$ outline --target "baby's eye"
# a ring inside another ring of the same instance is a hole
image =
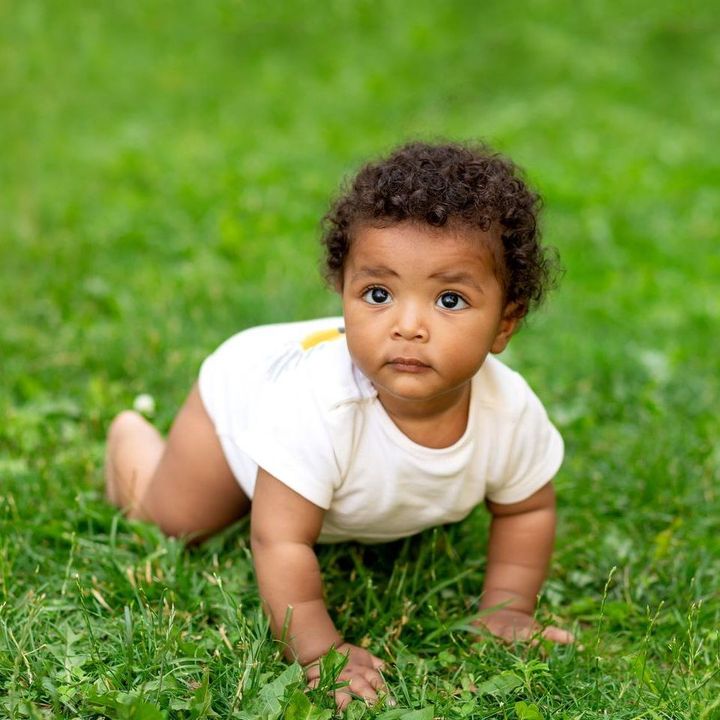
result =
[[[445,292],[437,300],[436,305],[441,308],[447,310],[457,310],[469,307],[468,303],[459,295],[453,292]]]
[[[372,287],[365,291],[362,297],[368,304],[377,305],[387,304],[391,298],[389,291],[380,287]]]

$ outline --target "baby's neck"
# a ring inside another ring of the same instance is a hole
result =
[[[456,443],[463,435],[467,427],[469,411],[470,389],[469,383],[456,397],[448,398],[446,402],[438,402],[419,404],[399,403],[392,398],[379,398],[385,411],[398,428],[411,440],[419,445],[436,449],[448,447]]]

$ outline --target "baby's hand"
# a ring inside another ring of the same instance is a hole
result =
[[[500,609],[475,620],[473,624],[484,626],[491,634],[506,642],[529,641],[536,643],[538,637],[560,644],[569,644],[575,642],[575,638],[570,632],[554,626],[548,626],[543,629],[541,625],[535,621],[533,617],[523,612],[510,609]]]
[[[384,662],[363,648],[347,643],[343,643],[336,648],[337,652],[348,657],[347,663],[338,677],[338,681],[350,683],[335,692],[335,699],[339,709],[343,710],[354,697],[360,697],[372,705],[377,699],[377,692],[386,690],[385,683],[380,672]],[[317,687],[320,675],[320,667],[318,661],[306,668],[306,676],[310,687]]]

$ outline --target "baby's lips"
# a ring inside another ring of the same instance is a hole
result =
[[[389,360],[390,364],[408,365],[412,366],[423,367],[429,367],[429,365],[417,358],[411,357],[396,357]]]

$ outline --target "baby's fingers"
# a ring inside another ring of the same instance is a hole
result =
[[[367,683],[376,691],[380,691],[386,689],[385,681],[381,674],[376,670],[372,669],[368,669],[362,674]]]
[[[552,642],[560,644],[571,644],[575,642],[575,638],[573,634],[560,628],[553,626],[548,626],[543,630],[542,635],[543,638]]]
[[[315,663],[305,668],[305,674],[308,686],[310,689],[314,689],[318,686],[320,678],[320,674],[319,663]]]
[[[339,689],[335,693],[335,698],[338,709],[343,710],[355,696],[364,700],[369,704],[374,704],[377,700],[377,694],[375,690],[368,680],[360,676],[356,675],[349,679],[349,685]]]

